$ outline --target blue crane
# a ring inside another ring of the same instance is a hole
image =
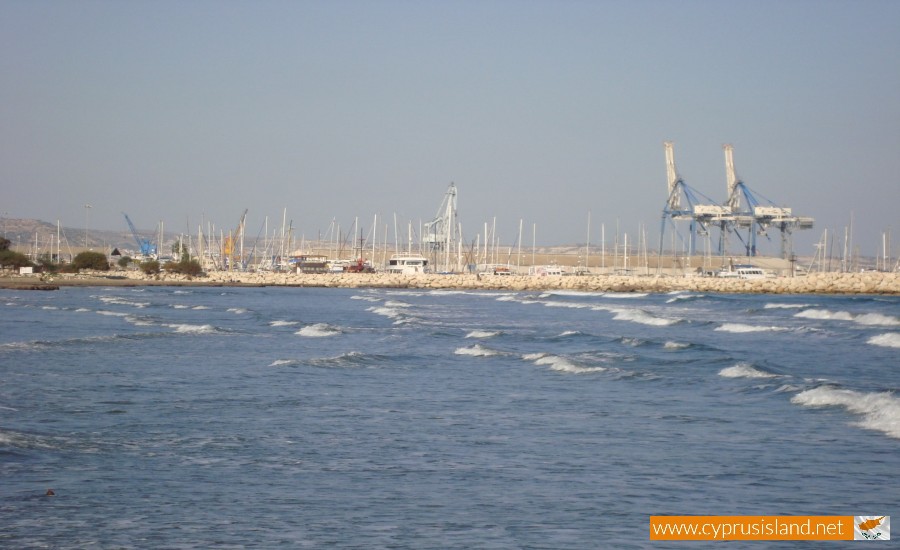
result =
[[[128,215],[122,212],[136,242],[140,251],[143,256],[155,256],[157,253],[157,247],[151,243],[149,239],[144,239],[139,236],[135,227]]]

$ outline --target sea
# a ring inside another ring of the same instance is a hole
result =
[[[314,288],[148,287],[64,287],[54,292],[0,290],[0,548],[282,548],[503,549],[690,548],[692,543],[649,541],[650,515],[898,515],[900,485],[900,296],[460,291]],[[750,548],[810,548],[810,542],[743,543]]]

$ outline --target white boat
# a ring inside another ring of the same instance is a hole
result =
[[[424,273],[429,260],[423,256],[416,254],[394,254],[389,260],[387,272],[393,274],[402,274],[407,275]]]
[[[716,277],[727,278],[750,279],[759,279],[766,278],[767,276],[766,272],[760,268],[752,266],[737,266],[733,269],[723,270],[716,272]]]
[[[553,264],[552,265],[534,266],[530,268],[529,272],[531,276],[537,276],[541,277],[546,276],[561,276],[564,274],[562,269],[559,265]]]

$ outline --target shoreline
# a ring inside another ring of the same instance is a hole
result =
[[[50,277],[35,275],[0,275],[0,288],[19,290],[56,290],[62,287],[79,286],[156,286],[265,287],[380,288],[451,290],[545,291],[559,290],[591,292],[627,292],[660,293],[681,291],[723,293],[806,294],[867,294],[900,295],[900,273],[867,272],[857,273],[816,273],[794,278],[737,279],[702,277],[595,275],[554,277],[510,276],[463,274],[429,274],[405,275],[352,273],[316,274],[213,272],[203,277],[188,277],[183,275],[162,273],[156,276],[147,276],[138,272],[114,272],[110,273],[57,274]]]

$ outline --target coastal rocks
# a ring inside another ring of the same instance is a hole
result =
[[[405,275],[382,273],[326,273],[318,274],[215,272],[199,277],[168,273],[148,275],[138,272],[124,272],[116,277],[76,274],[55,276],[52,285],[33,277],[21,276],[0,278],[0,287],[47,290],[73,285],[120,285],[287,286],[302,287],[383,288],[465,290],[548,291],[557,290],[625,293],[638,292],[665,292],[805,294],[814,293],[843,294],[877,294],[900,295],[900,273],[867,272],[861,273],[813,273],[803,277],[787,277],[756,279],[638,275],[628,276],[612,275],[562,276],[535,277],[510,275],[442,274],[425,274]]]

